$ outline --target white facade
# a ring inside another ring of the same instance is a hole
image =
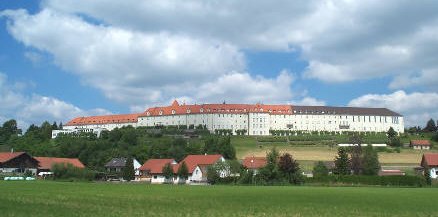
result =
[[[196,126],[201,125],[205,125],[212,133],[217,129],[230,129],[235,134],[236,130],[242,129],[247,130],[247,135],[270,135],[270,130],[314,131],[347,132],[347,131],[364,132],[387,132],[390,127],[393,127],[396,132],[400,133],[404,133],[404,124],[403,117],[398,116],[342,115],[326,115],[322,114],[314,115],[290,114],[280,115],[272,115],[268,113],[249,113],[245,114],[197,114],[175,115],[151,116],[139,116],[137,126],[155,126],[159,125],[166,126],[184,125],[188,126],[192,125]]]
[[[74,128],[69,126],[65,126],[62,130],[52,130],[52,139],[56,138],[59,135],[64,134],[77,135],[83,133],[92,133],[94,134],[98,137],[100,137],[101,132],[108,129],[102,128],[94,128],[90,126],[84,127],[79,127],[81,128],[76,127]]]
[[[438,177],[438,167],[431,167],[430,170],[430,177],[434,179],[437,179]]]
[[[111,123],[112,118],[106,118],[105,124],[97,124],[90,120],[89,122],[81,122],[81,125],[70,124],[63,129],[67,129],[86,128],[90,129],[103,128],[111,130],[117,127],[130,126],[137,127],[144,126],[148,127],[159,126],[197,126],[202,125],[212,132],[216,130],[232,130],[233,134],[236,134],[236,130],[246,130],[246,135],[270,135],[270,130],[311,131],[346,132],[348,131],[361,132],[387,132],[391,126],[398,133],[404,133],[404,121],[402,116],[387,109],[381,108],[363,108],[341,107],[309,106],[273,105],[264,105],[258,104],[254,105],[242,104],[215,104],[193,105],[180,105],[175,101],[171,106],[150,108],[143,113],[137,115],[135,121],[122,123],[118,122]]]

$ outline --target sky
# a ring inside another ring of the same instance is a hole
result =
[[[47,120],[65,123],[73,117],[82,116],[142,112],[149,107],[169,104],[175,99],[187,103],[256,103],[275,104],[385,107],[404,115],[406,126],[424,125],[431,118],[438,120],[438,1],[417,1],[401,0],[373,1],[336,0],[302,1],[236,1],[150,0],[146,1],[70,0],[15,1],[0,0],[0,122],[14,118],[22,128]]]

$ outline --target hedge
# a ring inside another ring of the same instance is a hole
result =
[[[346,184],[369,185],[392,186],[409,186],[418,187],[425,186],[426,184],[424,177],[418,176],[408,176],[410,175],[402,176],[358,176],[354,175],[346,176],[341,176],[331,175],[329,176],[313,178],[306,178],[305,181],[306,183],[325,184]]]

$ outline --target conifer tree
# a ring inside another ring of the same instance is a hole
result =
[[[334,163],[335,163],[334,174],[341,175],[347,175],[351,174],[350,165],[350,161],[346,149],[342,147],[341,146],[338,150],[338,156],[336,156]]]
[[[133,161],[132,157],[129,157],[126,159],[125,166],[122,171],[122,176],[124,180],[129,181],[134,180],[135,178],[135,173],[134,168]]]

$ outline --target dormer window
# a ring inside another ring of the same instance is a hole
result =
[[[203,108],[201,108],[200,110],[201,114],[203,112]]]
[[[175,114],[175,110],[172,110],[172,114]]]
[[[161,109],[159,112],[159,115],[162,115],[163,113],[163,111]]]
[[[187,113],[190,113],[191,112],[190,109],[187,109]]]
[[[150,112],[147,112],[146,115],[149,116],[150,116]]]

